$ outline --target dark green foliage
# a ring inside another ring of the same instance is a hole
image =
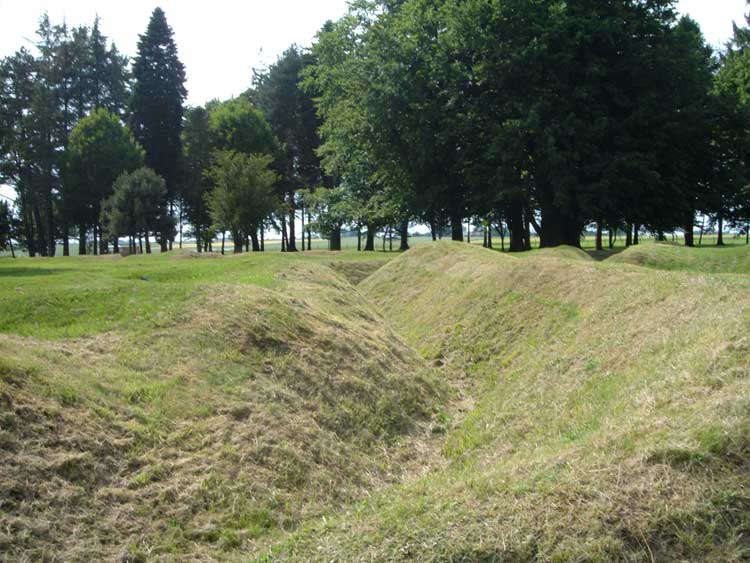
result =
[[[176,198],[182,151],[181,136],[183,113],[183,103],[187,95],[185,87],[185,68],[179,59],[172,29],[168,24],[163,10],[155,8],[145,33],[139,37],[138,52],[133,67],[134,84],[131,105],[133,132],[146,152],[146,164],[165,179],[170,202]]]
[[[613,226],[645,227],[658,233],[683,228],[691,234],[697,209],[709,211],[716,143],[713,128],[724,116],[711,97],[715,60],[696,23],[688,18],[677,21],[672,0],[603,3],[591,0],[552,3],[511,0],[504,2],[414,0],[396,3],[355,3],[347,16],[322,30],[313,49],[318,64],[308,72],[307,85],[317,90],[324,143],[320,151],[328,171],[341,177],[345,186],[369,199],[379,193],[408,215],[436,225],[449,218],[454,239],[462,240],[462,219],[478,216],[487,224],[507,223],[513,250],[528,248],[530,223],[541,237],[541,246],[580,245],[581,232],[591,221]]]
[[[243,98],[236,98],[216,105],[210,109],[210,126],[212,146],[218,150],[224,150],[247,154],[268,154],[274,156],[278,155],[280,151],[279,145],[268,122],[261,111],[257,109],[247,100]]]
[[[238,153],[231,151],[219,151],[214,158],[215,162],[210,171],[210,175],[216,187],[206,196],[206,202],[215,227],[222,231],[230,231],[233,237],[235,253],[241,253],[248,237],[252,239],[253,251],[260,250],[258,233],[263,221],[278,206],[278,201],[273,191],[273,186],[277,179],[276,174],[269,168],[272,162],[272,157],[268,155]]]
[[[209,113],[205,107],[196,107],[186,110],[185,122],[182,137],[184,156],[184,176],[182,194],[182,203],[186,216],[192,227],[199,251],[208,250],[208,245],[213,237],[211,219],[205,204],[205,197],[211,187],[211,182],[206,172],[211,164],[212,143],[210,126]]]
[[[254,79],[254,88],[246,94],[264,113],[283,148],[283,158],[279,164],[281,179],[277,187],[287,201],[290,213],[287,250],[296,251],[295,231],[294,227],[297,202],[294,193],[303,188],[314,188],[323,184],[324,179],[319,157],[316,152],[320,143],[318,132],[320,124],[316,114],[312,96],[300,87],[304,70],[314,64],[314,57],[309,53],[303,51],[295,45],[286,50],[275,63],[262,72],[256,72]]]
[[[118,118],[104,109],[97,109],[78,123],[71,134],[66,155],[64,202],[68,216],[85,230],[86,227],[97,225],[101,214],[101,202],[111,195],[114,181],[124,172],[130,172],[143,165],[144,152],[128,128],[122,125]]]
[[[113,186],[113,192],[103,206],[102,215],[103,221],[107,226],[108,233],[113,237],[128,236],[132,248],[137,238],[142,236],[146,239],[147,250],[150,254],[149,236],[154,233],[168,232],[174,229],[174,222],[167,212],[167,195],[165,181],[149,168],[140,168],[130,173],[124,173],[118,177]]]
[[[71,208],[62,196],[68,187],[62,185],[65,153],[73,126],[93,109],[105,108],[122,117],[129,92],[128,85],[127,58],[120,55],[114,45],[108,46],[106,37],[101,34],[97,18],[92,29],[85,26],[70,28],[65,25],[54,25],[45,14],[40,20],[34,52],[23,49],[2,61],[0,75],[0,179],[14,187],[18,196],[18,205],[23,227],[21,236],[31,255],[54,255],[57,237],[63,238],[64,254],[68,253],[68,234],[75,219],[70,214]]]

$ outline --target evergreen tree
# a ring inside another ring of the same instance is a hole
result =
[[[171,212],[177,193],[182,150],[181,137],[183,114],[183,103],[187,95],[185,87],[185,69],[179,59],[172,31],[161,8],[155,8],[145,33],[141,35],[133,68],[134,85],[131,106],[131,121],[134,134],[145,150],[147,164],[165,179]],[[162,251],[173,241],[164,232],[161,238]]]
[[[151,253],[150,236],[174,228],[173,219],[168,215],[166,206],[167,194],[164,180],[149,168],[140,168],[130,173],[122,173],[114,183],[111,195],[102,206],[102,223],[107,225],[107,231],[110,237],[116,240],[120,236],[129,236],[129,249],[134,253],[136,240],[146,240],[146,253]]]
[[[309,53],[305,53],[295,45],[286,50],[275,63],[262,72],[256,72],[254,78],[254,88],[246,95],[262,110],[283,148],[284,156],[280,166],[282,174],[279,187],[283,193],[290,210],[288,241],[286,251],[297,251],[295,227],[297,201],[295,195],[299,189],[320,186],[324,180],[319,158],[316,151],[320,143],[317,132],[319,125],[312,97],[300,87],[304,70],[314,63],[314,57]]]
[[[193,229],[199,252],[207,249],[213,237],[212,228],[212,222],[205,203],[207,194],[213,186],[207,172],[211,165],[212,145],[209,112],[205,107],[197,107],[186,110],[185,125],[183,130],[184,166],[184,175],[182,200],[187,218]]]

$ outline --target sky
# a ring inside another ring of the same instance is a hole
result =
[[[47,10],[53,23],[65,21],[70,25],[91,24],[98,13],[102,32],[115,42],[122,53],[135,56],[139,34],[144,32],[153,8],[160,5],[174,31],[180,59],[185,64],[187,73],[188,105],[198,105],[215,98],[224,99],[238,95],[250,86],[253,68],[259,68],[272,62],[292,43],[307,47],[324,22],[329,19],[336,19],[346,12],[347,0],[213,0],[206,2],[179,0],[118,0],[0,0],[0,58],[9,55],[32,41],[39,17]],[[689,14],[700,23],[709,43],[720,48],[732,35],[732,21],[743,22],[746,7],[745,0],[678,0],[679,12]],[[7,186],[0,186],[0,195],[8,196],[11,192]]]
[[[250,86],[252,70],[272,62],[285,48],[294,43],[304,46],[309,45],[318,30],[327,19],[336,19],[346,12],[346,0],[216,0],[206,2],[196,2],[181,0],[162,0],[158,4],[163,8],[174,31],[180,57],[187,70],[188,103],[192,105],[202,104],[213,98],[225,99],[239,94]],[[121,52],[131,56],[135,55],[138,35],[144,31],[157,0],[112,1],[108,0],[0,0],[0,57],[8,55],[33,39],[38,17],[47,10],[53,22],[67,21],[70,25],[91,24],[98,13],[102,31],[116,43]],[[700,23],[710,44],[722,46],[732,33],[732,20],[742,21],[746,0],[679,0],[678,7],[681,12],[689,14]]]

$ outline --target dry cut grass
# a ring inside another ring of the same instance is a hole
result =
[[[182,306],[144,325],[121,324],[80,337],[0,335],[0,561],[199,561],[244,559],[261,542],[286,536],[305,521],[351,503],[403,477],[422,463],[418,453],[433,440],[428,424],[444,393],[421,358],[398,338],[346,280],[313,259],[266,263],[261,285],[223,281],[219,272],[184,299]],[[163,276],[173,279],[174,258],[161,258],[162,267],[141,258],[150,268],[148,275],[132,276],[134,286]],[[229,259],[205,261],[204,268],[224,268],[242,278],[242,264]]]
[[[464,418],[449,420],[442,452],[447,462],[419,480],[373,496],[333,520],[304,529],[269,553],[267,560],[322,561],[723,561],[750,560],[750,339],[750,279],[740,276],[669,272],[541,255],[523,260],[458,244],[423,246],[391,262],[362,283],[362,291],[382,311],[394,330],[476,400]]]

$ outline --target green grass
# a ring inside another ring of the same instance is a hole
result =
[[[705,246],[690,248],[668,244],[650,244],[630,248],[618,255],[611,258],[613,262],[625,263],[663,270],[709,273],[731,273],[746,274],[750,273],[750,246],[744,244],[731,244],[723,247]]]
[[[424,356],[441,360],[445,374],[474,401],[448,431],[441,451],[448,465],[399,488],[381,494],[323,525],[312,526],[272,552],[271,560],[559,561],[648,561],[653,560],[740,561],[750,558],[750,519],[744,511],[750,502],[744,454],[750,414],[747,391],[750,362],[746,356],[750,278],[628,269],[617,263],[571,260],[568,249],[533,254],[522,260],[460,245],[444,244],[419,249],[392,262],[363,283],[363,292],[381,309],[397,331]],[[697,470],[685,471],[687,458]]]
[[[516,256],[456,243],[420,244],[404,255],[355,253],[262,254],[200,259],[179,253],[122,258],[0,259],[0,470],[0,548],[12,558],[39,558],[52,551],[64,559],[140,557],[164,560],[293,561],[744,561],[750,559],[750,439],[750,343],[750,250],[742,246],[688,249],[646,241],[638,247],[592,257],[589,249],[556,248]]]
[[[427,421],[445,393],[426,365],[392,333],[347,280],[363,277],[384,264],[384,255],[311,253],[300,257],[275,253],[209,258],[175,253],[125,258],[100,257],[0,260],[0,432],[2,488],[0,495],[0,546],[9,557],[38,559],[51,549],[67,560],[117,558],[124,545],[137,554],[186,560],[245,550],[261,537],[282,535],[309,518],[362,497],[364,490],[386,485],[409,468],[396,460],[415,435],[429,435]],[[38,521],[56,521],[55,527],[36,532]]]

